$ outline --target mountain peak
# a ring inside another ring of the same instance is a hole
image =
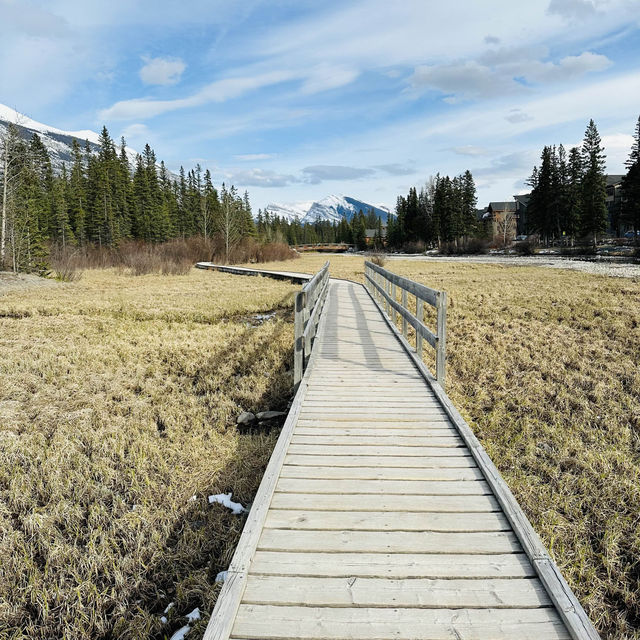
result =
[[[313,223],[320,221],[329,221],[335,223],[339,222],[343,219],[350,220],[361,211],[365,214],[371,210],[378,216],[382,218],[383,223],[387,222],[389,215],[394,215],[387,207],[371,204],[353,197],[339,194],[331,194],[317,201],[285,204],[269,204],[264,210],[271,215],[285,219],[289,222],[299,220],[302,224]]]

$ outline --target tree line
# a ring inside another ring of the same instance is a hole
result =
[[[537,233],[546,244],[561,241],[573,244],[577,240],[587,240],[596,245],[598,236],[610,228],[618,235],[622,225],[631,227],[634,231],[640,229],[640,117],[636,126],[631,152],[626,164],[627,172],[622,181],[622,197],[614,201],[611,213],[607,207],[606,178],[606,156],[596,124],[590,119],[581,147],[571,147],[568,153],[562,145],[545,146],[542,151],[540,165],[535,167],[528,182],[532,189],[527,209],[526,229],[528,233]]]
[[[0,187],[2,198],[0,229],[0,268],[10,268],[16,271],[46,271],[48,252],[51,246],[84,246],[117,247],[122,240],[129,239],[155,243],[198,235],[208,238],[216,234],[222,238],[227,254],[244,237],[256,234],[248,194],[239,195],[233,186],[227,188],[223,183],[219,192],[213,185],[210,172],[198,166],[186,172],[181,166],[179,176],[173,176],[161,161],[158,165],[154,150],[147,144],[131,167],[123,137],[118,148],[104,127],[101,132],[97,150],[93,151],[87,140],[83,147],[74,139],[70,166],[63,165],[60,172],[55,172],[47,148],[35,132],[29,141],[22,139],[17,127],[10,125],[0,141]]]

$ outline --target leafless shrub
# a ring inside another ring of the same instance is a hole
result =
[[[386,258],[383,254],[377,253],[373,253],[375,254],[371,254],[370,258],[369,258],[372,263],[383,268],[386,263]]]

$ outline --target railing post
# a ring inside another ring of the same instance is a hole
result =
[[[296,391],[303,377],[304,367],[304,346],[303,342],[304,322],[304,310],[306,306],[306,292],[301,291],[296,294],[295,301],[294,328],[294,388]]]
[[[424,323],[424,302],[421,298],[416,298],[416,315],[417,319],[420,323]],[[419,358],[423,361],[423,338],[422,333],[416,331],[416,351]]]
[[[402,303],[402,307],[407,311],[408,303],[408,297],[406,289],[402,289],[401,297]],[[406,317],[403,316],[402,321],[402,332],[405,339],[408,337],[408,323]]]
[[[437,324],[437,340],[436,363],[436,379],[444,389],[446,374],[446,309],[447,303],[446,292],[441,291],[436,294]]]

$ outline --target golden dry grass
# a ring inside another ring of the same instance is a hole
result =
[[[455,263],[392,260],[385,265],[390,270],[448,293],[448,392],[486,448],[603,637],[618,640],[640,638],[640,281],[551,269]],[[363,280],[363,258],[350,256],[331,256],[331,276]],[[322,255],[305,255],[294,264],[297,271],[315,272],[327,258]],[[271,263],[269,269],[292,268],[286,263]]]
[[[295,286],[282,282],[193,270],[189,275],[127,277],[109,270],[85,272],[81,282],[10,293],[0,298],[0,638],[163,638],[184,623],[180,617],[198,605],[204,613],[211,610],[220,587],[213,582],[217,572],[227,567],[244,521],[222,507],[207,505],[207,494],[232,491],[235,499],[247,504],[255,493],[277,434],[239,434],[233,424],[239,410],[281,409],[291,391],[292,322],[288,311],[254,328],[247,321],[251,314],[275,308],[290,308]],[[168,601],[176,601],[168,625],[162,627],[159,618]],[[206,625],[206,615],[190,634],[197,639]]]

